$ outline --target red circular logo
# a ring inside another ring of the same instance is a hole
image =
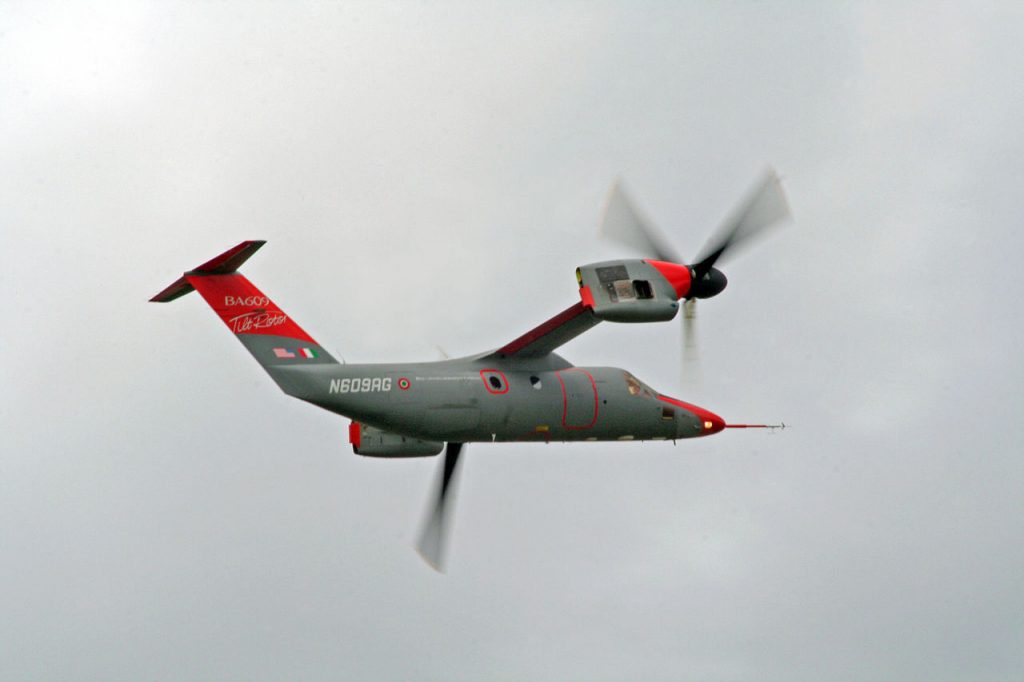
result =
[[[398,386],[402,391],[409,390],[411,384],[407,378],[403,377],[398,380]]]

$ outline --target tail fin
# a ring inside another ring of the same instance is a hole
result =
[[[261,240],[243,242],[193,270],[189,271],[150,300],[154,302],[169,302],[196,290],[249,351],[287,393],[294,394],[292,383],[297,379],[275,369],[290,366],[303,366],[315,364],[337,364],[336,360],[274,303],[242,275],[236,269],[267,242]]]

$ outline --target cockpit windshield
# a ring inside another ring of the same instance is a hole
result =
[[[656,394],[653,390],[630,373],[626,371],[623,371],[623,375],[629,394],[633,396],[645,395],[645,396],[653,398]]]

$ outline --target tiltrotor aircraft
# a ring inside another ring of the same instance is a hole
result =
[[[341,364],[237,269],[266,242],[247,240],[189,271],[150,300],[167,303],[196,289],[285,393],[351,419],[349,439],[356,455],[392,458],[444,455],[435,498],[419,538],[418,551],[428,562],[440,571],[445,548],[446,505],[465,443],[672,440],[709,436],[728,428],[763,427],[767,425],[729,424],[711,411],[658,392],[621,368],[575,366],[553,351],[601,322],[667,322],[677,315],[682,301],[687,308],[683,324],[690,324],[695,300],[717,296],[728,284],[725,275],[713,266],[722,255],[760,230],[788,217],[788,207],[777,176],[770,170],[709,241],[696,261],[686,265],[662,234],[640,216],[619,184],[612,188],[602,222],[602,232],[652,256],[582,265],[576,271],[579,300],[547,321],[494,350],[459,359],[407,364]]]

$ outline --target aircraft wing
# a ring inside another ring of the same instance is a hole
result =
[[[592,308],[581,301],[575,304],[495,351],[495,355],[502,358],[510,357],[531,358],[543,356],[597,325],[601,320],[593,314]]]

